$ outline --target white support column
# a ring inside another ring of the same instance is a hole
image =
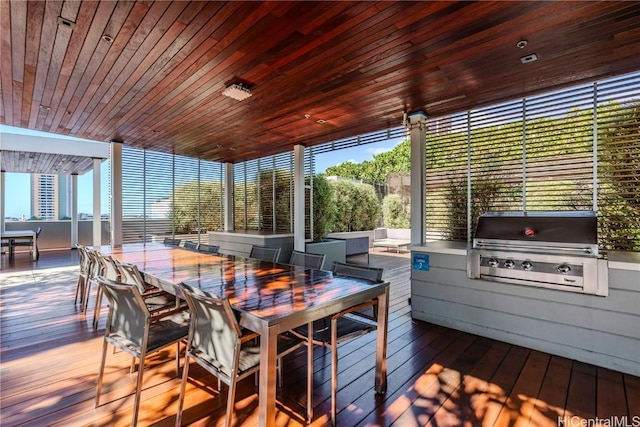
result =
[[[71,211],[71,248],[75,248],[79,242],[78,241],[78,177],[77,173],[71,174],[71,182],[72,202]]]
[[[412,245],[420,245],[424,243],[426,238],[425,219],[425,172],[426,124],[425,126],[427,116],[424,111],[419,111],[408,114],[406,124],[410,132],[411,150],[411,238]]]
[[[233,164],[231,163],[224,163],[224,231],[232,231],[234,228],[234,205],[233,200],[234,180],[233,175],[234,177]]]
[[[294,198],[294,216],[293,220],[294,228],[294,249],[303,252],[305,251],[305,187],[304,164],[304,146],[300,145],[296,145],[294,148],[294,169],[293,186]]]
[[[101,244],[101,194],[100,190],[101,184],[101,175],[100,171],[101,167],[101,158],[94,158],[93,161],[93,246],[98,248]]]
[[[5,193],[5,171],[0,171],[0,231],[5,231]]]
[[[122,245],[123,228],[123,221],[122,217],[123,213],[122,204],[122,142],[118,141],[111,141],[110,164],[110,175],[111,179],[110,186],[111,207],[110,218],[111,245],[117,247]]]

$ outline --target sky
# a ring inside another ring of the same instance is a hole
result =
[[[368,144],[316,155],[316,173],[322,173],[329,167],[348,161],[358,163],[368,160],[373,160],[374,155],[393,149],[396,145],[402,142],[403,138],[386,140],[378,143]],[[30,218],[30,175],[19,173],[5,173],[5,217],[19,218],[23,217]],[[78,213],[93,213],[93,172],[91,171],[83,175],[78,175]],[[109,209],[108,198],[108,172],[109,163],[105,161],[102,165],[101,172],[101,214],[108,214]]]

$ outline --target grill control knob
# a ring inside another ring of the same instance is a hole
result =
[[[490,258],[488,262],[489,266],[494,268],[498,267],[499,263],[498,259],[494,258]]]
[[[562,273],[563,274],[567,274],[571,271],[571,267],[569,265],[563,264],[557,268],[558,272]]]
[[[522,269],[526,271],[528,271],[532,270],[533,266],[533,264],[529,261],[523,261],[521,264]]]
[[[513,268],[515,264],[515,262],[513,260],[509,259],[507,260],[505,260],[504,265],[505,268]]]

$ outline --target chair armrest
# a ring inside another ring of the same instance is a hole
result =
[[[241,343],[245,343],[255,339],[259,337],[259,334],[244,328],[242,330],[243,334],[240,338]]]
[[[348,308],[342,311],[331,316],[331,319],[337,319],[346,315],[347,314],[355,312],[360,310],[364,308],[376,306],[378,305],[377,299],[373,299],[375,300],[368,301]]]
[[[185,305],[157,313],[152,315],[151,318],[151,322],[155,322],[167,317],[173,316],[173,315],[182,313],[188,309],[189,308]]]

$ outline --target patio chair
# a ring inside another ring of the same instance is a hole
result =
[[[180,303],[180,299],[174,295],[158,288],[145,282],[144,278],[138,268],[135,264],[126,263],[115,260],[121,275],[120,282],[136,286],[146,305],[149,311],[153,313],[179,307],[186,308],[186,305]]]
[[[90,263],[91,261],[87,253],[87,248],[78,244],[76,247],[78,251],[79,255],[79,271],[74,302],[75,305],[80,299],[80,307],[82,308],[84,304],[86,284],[91,273],[91,269],[92,267]]]
[[[81,312],[86,313],[87,312],[88,304],[89,297],[91,292],[92,283],[94,283],[96,278],[102,274],[103,267],[99,259],[98,252],[92,249],[86,249],[86,255],[88,259],[89,266],[88,267],[88,275],[84,287],[84,291],[82,303],[82,307]]]
[[[313,343],[331,349],[332,361],[331,406],[331,413],[332,425],[336,424],[338,375],[337,366],[338,362],[337,351],[337,344],[361,336],[373,331],[377,328],[374,308],[377,306],[377,300],[372,300],[346,309],[340,312],[314,322],[312,329],[313,336],[309,338],[308,325],[299,327],[292,331],[293,334],[307,340],[311,339]],[[379,283],[382,279],[383,269],[342,263],[334,262],[332,269],[334,276],[352,277],[366,280],[372,283]]]
[[[102,349],[102,354],[97,382],[95,406],[99,406],[108,345],[115,347],[139,360],[135,397],[133,409],[132,426],[136,426],[141,397],[145,359],[147,355],[161,350],[173,344],[177,346],[176,350],[177,376],[179,369],[179,350],[180,342],[188,336],[189,326],[188,317],[185,312],[176,313],[171,311],[157,315],[152,315],[149,311],[136,286],[112,281],[98,276],[97,282],[109,299],[109,311]]]
[[[198,245],[200,245],[196,242],[190,241],[185,241],[183,247],[186,249],[196,251],[198,250]]]
[[[176,247],[180,245],[181,239],[170,238],[166,237],[168,238],[164,238],[163,243],[165,245],[172,246],[176,246]]]
[[[317,254],[307,253],[295,250],[293,250],[290,259],[289,264],[294,265],[300,266],[308,268],[318,269],[322,269],[326,255],[324,254]]]
[[[121,273],[114,259],[110,256],[97,252],[96,254],[101,266],[101,275],[105,278],[114,281],[120,281]],[[97,329],[101,310],[103,290],[100,286],[97,286],[96,298],[94,310],[93,329]]]
[[[33,247],[32,251],[35,251],[35,256],[36,262],[39,258],[39,252],[37,242],[42,229],[41,227],[38,227],[36,231],[35,238],[33,241],[30,239],[13,239],[10,243],[10,257],[13,252],[15,247],[26,246],[31,246]]]
[[[202,253],[215,254],[219,254],[219,246],[215,245],[205,244],[200,244],[198,247],[198,251]]]
[[[182,284],[181,286],[191,314],[191,323],[185,357],[176,421],[176,426],[181,426],[185,390],[188,379],[190,358],[218,379],[218,389],[221,381],[229,386],[225,422],[225,426],[230,427],[234,410],[236,385],[238,381],[258,372],[260,360],[259,334],[240,327],[228,299],[217,297],[195,288]],[[292,351],[301,344],[301,340],[291,337],[278,337],[278,358]]]
[[[281,248],[276,248],[268,247],[253,245],[250,252],[249,258],[251,258],[269,262],[277,262],[280,254]]]

